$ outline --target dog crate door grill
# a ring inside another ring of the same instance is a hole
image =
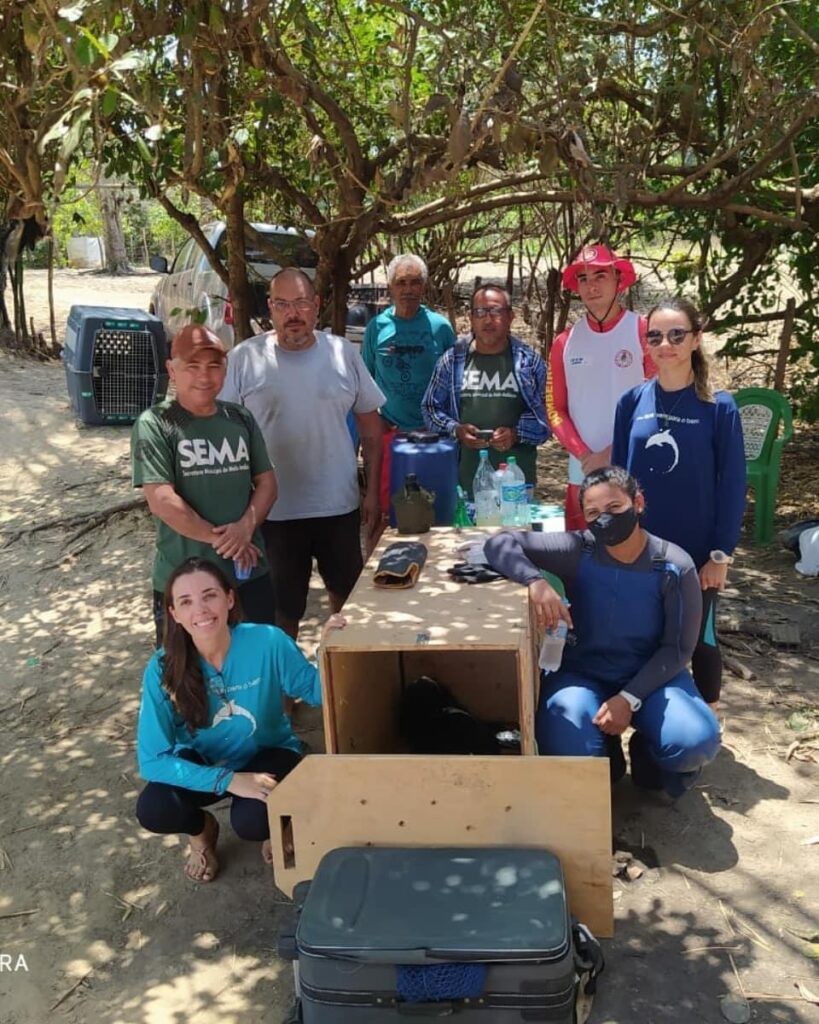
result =
[[[93,344],[92,383],[96,408],[102,416],[136,416],[152,404],[158,369],[153,335],[147,331],[118,329],[101,329],[96,331]]]

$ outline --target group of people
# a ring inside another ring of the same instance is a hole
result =
[[[262,842],[263,856],[270,860],[265,798],[300,757],[287,712],[293,699],[320,702],[317,672],[295,646],[315,559],[333,614],[324,629],[344,627],[340,612],[362,569],[361,528],[375,538],[389,506],[389,455],[396,432],[427,427],[459,440],[461,485],[469,492],[482,447],[495,466],[514,454],[529,483],[535,484],[537,448],[554,434],[570,455],[564,534],[500,533],[486,545],[490,562],[503,574],[528,586],[537,618],[548,629],[563,619],[572,630],[561,669],[544,677],[535,726],[541,754],[609,755],[614,779],[626,769],[620,736],[631,725],[630,759],[635,782],[680,796],[719,747],[718,705],[721,667],[714,625],[716,600],[738,539],[746,491],[741,425],[731,397],[710,387],[699,314],[684,300],[663,301],[643,319],[625,309],[621,295],[637,279],[632,264],[600,245],[585,247],[564,272],[563,285],[579,295],[586,313],[552,345],[549,363],[511,331],[514,315],[509,294],[497,285],[481,285],[470,298],[470,332],[457,339],[448,321],[423,305],[428,269],[417,255],[398,255],[387,268],[392,305],[368,323],[360,353],[349,341],[317,328],[320,301],[310,277],[296,268],[283,269],[271,280],[269,306],[273,328],[229,351],[206,326],[186,325],[172,340],[168,369],[176,394],[138,417],[132,436],[133,477],[158,522],[152,598],[158,650],[145,671],[138,740],[140,771],[148,784],[139,798],[137,817],[148,830],[190,836],[186,875],[202,883],[216,877],[218,825],[205,806],[232,793],[231,821],[239,835]],[[362,497],[349,422],[352,416],[361,445],[367,483]],[[541,569],[561,576],[570,602],[568,607],[544,579]]]

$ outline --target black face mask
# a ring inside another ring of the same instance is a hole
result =
[[[588,522],[588,527],[597,541],[607,546],[615,546],[626,540],[631,534],[639,521],[639,515],[633,505],[621,512],[613,513],[603,513],[592,522]]]

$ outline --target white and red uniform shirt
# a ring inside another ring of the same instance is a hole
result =
[[[585,316],[557,337],[552,345],[547,386],[547,407],[549,422],[554,434],[570,454],[570,483],[580,484],[583,477],[579,462],[587,453],[601,451],[611,443],[616,405],[622,394],[657,373],[645,344],[646,321],[635,313],[624,310],[619,317],[601,327]]]

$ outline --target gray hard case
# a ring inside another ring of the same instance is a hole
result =
[[[324,856],[304,899],[295,933],[303,1024],[386,1024],[412,1017],[431,1018],[456,1015],[459,1021],[498,1024],[526,1021],[573,1024],[576,982],[571,925],[559,859],[547,851],[522,848],[341,848]],[[397,995],[398,965],[454,964],[485,964],[487,969],[481,994],[468,998],[437,997],[426,1002],[409,1002]]]

